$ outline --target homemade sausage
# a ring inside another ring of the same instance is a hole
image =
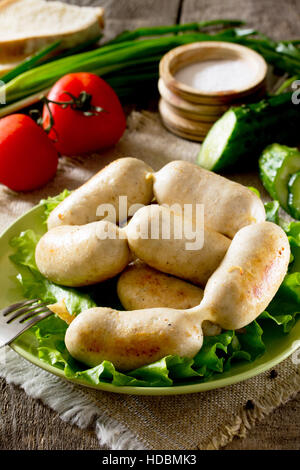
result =
[[[160,308],[130,311],[118,311],[108,308],[99,307],[86,310],[77,316],[68,327],[65,337],[65,344],[70,354],[76,359],[92,367],[98,365],[104,360],[111,361],[118,370],[130,370],[156,361],[168,355],[178,355],[184,357],[194,357],[202,345],[203,338],[199,314],[196,322],[195,315],[186,314],[181,310]]]
[[[112,361],[119,370],[128,370],[148,364],[170,354],[193,358],[202,346],[203,337],[200,325],[205,320],[210,320],[219,324],[226,329],[238,329],[247,325],[263,312],[274,296],[286,274],[290,255],[289,242],[283,230],[278,225],[268,222],[243,227],[235,236],[221,265],[211,277],[205,289],[204,297],[200,305],[188,310],[179,310],[160,308],[131,311],[118,311],[108,308],[96,308],[87,310],[77,316],[67,329],[65,340],[67,348],[72,356],[90,366],[95,366],[105,360]]]
[[[204,240],[204,244],[195,249],[187,249],[187,244],[192,242],[186,237],[186,233],[179,229],[180,237],[176,238],[176,233],[177,227],[183,227],[184,225],[182,216],[171,211],[166,207],[155,205],[151,205],[142,208],[137,211],[126,228],[126,232],[130,248],[137,257],[152,267],[165,273],[171,274],[180,278],[189,280],[195,284],[204,286],[211,275],[219,265],[223,258],[230,244],[231,240],[219,233],[207,228],[203,227]],[[152,230],[153,226],[157,228],[157,232],[153,235]],[[166,233],[170,229],[169,237],[164,238],[164,233]],[[197,231],[197,237],[201,233]]]
[[[154,174],[154,184],[153,188],[155,197],[159,204],[164,204],[171,206],[176,203],[182,206],[185,204],[204,204],[205,224],[206,226],[231,238],[232,238],[238,230],[247,225],[265,221],[265,210],[262,202],[252,191],[240,184],[229,180],[225,178],[191,163],[184,161],[173,161]]]
[[[123,306],[126,310],[134,310],[159,307],[173,308],[183,310],[188,309],[200,304],[203,297],[203,290],[199,287],[167,274],[165,274],[152,268],[139,260],[136,260],[125,269],[118,279],[117,288],[117,292],[120,300]],[[221,328],[207,320],[202,323],[203,336],[213,336],[221,333]]]
[[[265,310],[279,288],[286,274],[290,256],[290,246],[285,232],[276,224],[269,222],[264,222],[242,228],[234,237],[224,259],[219,267],[210,278],[205,288],[204,297],[201,303],[201,308],[206,311],[206,318],[217,323],[224,329],[238,329],[247,325]]]
[[[107,221],[100,221],[81,226],[65,226],[57,227],[47,232],[40,240],[36,248],[35,256],[38,269],[46,278],[58,284],[69,286],[82,286],[97,283],[113,277],[119,273],[126,267],[130,260],[130,254],[126,238],[120,237],[120,231],[117,226]],[[109,230],[113,238],[105,238]]]
[[[95,175],[84,184],[74,191],[51,212],[47,222],[49,229],[62,225],[83,225],[103,218],[105,214],[96,215],[98,206],[102,204],[110,204],[116,209],[116,222],[119,222],[119,196],[127,196],[128,209],[132,204],[149,204],[153,197],[153,186],[152,169],[141,160],[129,157],[119,159],[113,162]]]
[[[117,287],[117,292],[120,300],[123,306],[126,310],[132,310],[157,307],[162,307],[182,309],[188,309],[200,304],[203,297],[203,290],[199,287],[193,285],[187,282],[167,274],[165,274],[152,268],[141,261],[137,260],[126,268],[121,274],[118,280]]]

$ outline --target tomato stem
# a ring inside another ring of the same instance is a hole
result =
[[[99,106],[92,105],[92,95],[85,91],[81,91],[78,96],[76,96],[69,92],[65,91],[63,93],[69,96],[71,99],[67,101],[58,101],[52,100],[45,96],[41,98],[42,103],[46,106],[49,114],[49,125],[44,129],[46,133],[49,133],[55,124],[53,114],[50,108],[50,104],[55,104],[65,109],[69,107],[73,110],[82,112],[84,116],[90,117],[91,116],[96,116],[103,112],[107,112],[106,110]],[[40,112],[37,110],[32,110],[29,114],[38,114],[38,118],[36,121],[38,125],[43,126],[43,119]]]
[[[64,109],[70,106],[74,110],[82,111],[84,115],[89,116],[97,115],[100,113],[106,111],[101,107],[92,105],[92,95],[85,91],[81,91],[77,97],[69,92],[66,91],[63,93],[67,95],[72,99],[68,101],[59,101],[51,100],[46,97],[43,97],[42,101],[46,104],[52,103],[60,106]]]

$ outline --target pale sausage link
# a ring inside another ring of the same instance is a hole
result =
[[[152,268],[140,260],[135,260],[123,271],[119,277],[117,285],[117,290],[118,296],[125,310],[129,310],[146,309],[159,307],[164,308],[171,308],[183,310],[191,308],[200,304],[204,294],[201,288],[180,279],[164,273]],[[221,333],[221,327],[207,320],[202,323],[203,336],[214,336]]]
[[[139,204],[146,205],[150,203],[153,197],[153,193],[152,168],[147,165],[141,160],[129,157],[116,160],[97,173],[84,184],[74,191],[52,211],[48,219],[47,224],[49,229],[62,225],[82,225],[99,220],[105,216],[97,215],[97,209],[102,204],[110,204],[115,210],[116,218],[115,222],[119,222],[119,196],[126,196],[128,208],[135,204]]]
[[[185,224],[189,221],[184,218],[182,214],[174,214],[171,210],[166,207],[155,205],[150,205],[142,208],[137,211],[125,229],[128,240],[129,246],[134,255],[152,267],[158,270],[190,281],[200,286],[204,287],[208,279],[220,264],[230,244],[231,240],[219,233],[202,226],[197,232],[199,236],[201,229],[203,232],[203,246],[199,239],[199,247],[195,246],[192,250],[188,245],[193,240],[189,240]],[[168,238],[164,238],[164,229],[169,228]],[[155,236],[153,236],[153,226],[157,228]],[[176,238],[176,234],[180,234],[180,238]]]
[[[123,270],[127,266],[131,259],[131,257],[126,238],[120,237],[120,230],[116,225],[106,221],[101,221],[79,226],[62,226],[56,227],[47,232],[40,240],[37,245],[35,255],[36,263],[39,270],[46,278],[58,284],[75,287],[93,284],[106,280],[115,276]],[[109,230],[114,238],[104,238]]]
[[[202,168],[197,165],[183,161],[174,161],[164,166],[159,172],[154,174],[154,194],[156,199],[159,204],[166,204],[170,206],[174,204],[178,204],[183,207],[186,204],[203,204],[205,213],[205,225],[220,233],[232,238],[238,230],[247,225],[265,221],[265,212],[263,203],[251,190],[240,184],[229,180],[221,176]]]

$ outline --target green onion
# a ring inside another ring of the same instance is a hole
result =
[[[130,95],[145,84],[150,87],[151,81],[155,86],[158,75],[158,65],[162,56],[171,49],[181,45],[199,41],[226,41],[244,45],[262,54],[266,61],[281,71],[293,76],[300,76],[300,50],[297,46],[300,40],[286,41],[277,42],[252,29],[229,28],[214,34],[200,31],[205,27],[212,26],[235,26],[243,23],[238,20],[215,20],[205,22],[147,28],[140,28],[134,31],[126,31],[111,41],[98,48],[83,52],[72,50],[66,52],[55,58],[46,58],[41,50],[39,60],[45,59],[41,65],[35,60],[29,64],[30,71],[26,67],[16,71],[12,79],[7,82],[2,90],[6,95],[7,107],[0,106],[0,116],[18,109],[18,101],[22,105],[39,99],[41,93],[45,93],[59,78],[68,73],[83,71],[98,74],[109,81],[120,96]]]
[[[128,75],[122,74],[111,78],[107,78],[106,81],[116,90],[120,89],[121,88],[128,88],[128,86],[130,86],[135,85],[139,83],[143,88],[145,80],[146,81],[153,81],[153,79],[157,79],[158,75],[157,71],[153,71],[155,72],[150,72],[141,74],[137,76],[130,74]],[[133,93],[135,90],[135,88],[133,88]]]
[[[282,72],[287,72],[290,74],[296,74],[300,73],[300,59],[287,55],[286,52],[281,52],[277,51],[277,42],[273,47],[268,43],[262,39],[255,39],[247,37],[245,38],[240,38],[239,40],[235,41],[252,49],[259,53],[264,57],[267,62],[275,67]]]
[[[1,80],[6,83],[22,73],[35,67],[36,67],[42,63],[48,63],[62,58],[76,54],[89,48],[101,39],[102,35],[98,35],[98,36],[85,42],[64,51],[48,58],[47,57],[48,55],[59,47],[62,41],[57,41],[50,45],[42,49],[32,56],[27,58],[6,74],[0,78]]]
[[[134,40],[142,37],[160,35],[183,32],[192,31],[200,31],[205,28],[211,26],[215,26],[219,25],[224,26],[240,26],[246,23],[240,20],[211,20],[207,21],[183,24],[179,24],[167,26],[145,27],[139,28],[133,31],[125,31],[120,34],[115,38],[106,44],[114,44],[130,40]]]
[[[1,77],[1,81],[6,83],[24,72],[31,69],[35,65],[43,58],[48,55],[59,47],[62,41],[57,41],[47,46],[30,57],[27,58],[14,68],[10,71]]]
[[[294,81],[298,79],[299,81],[300,77],[300,74],[299,76],[295,75],[296,76],[293,76],[284,81],[277,90],[276,89],[275,95],[278,95],[282,93],[291,86]]]
[[[198,41],[213,40],[222,40],[225,36],[223,33],[212,35],[201,33],[195,34],[187,34],[137,41],[128,41],[118,44],[104,46],[92,51],[82,53],[67,57],[45,64],[23,73],[9,82],[5,86],[7,104],[38,92],[53,85],[60,77],[68,73],[80,71],[91,72],[103,76],[111,72],[123,69],[136,63],[142,65],[150,61],[158,63],[161,57],[169,50],[180,45]],[[227,40],[236,38],[234,31],[226,33]]]
[[[65,50],[64,50],[53,57],[50,57],[50,58],[43,61],[43,63],[48,63],[52,61],[76,54],[80,52],[86,51],[88,50],[97,43],[101,39],[103,35],[101,34],[91,39],[90,39],[80,44]]]

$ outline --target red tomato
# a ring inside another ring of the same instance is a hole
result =
[[[54,125],[48,135],[52,139],[57,150],[64,155],[76,155],[84,153],[88,153],[113,146],[117,143],[125,131],[126,125],[126,119],[119,100],[115,92],[106,82],[96,75],[89,73],[73,73],[62,77],[53,87],[48,95],[48,99],[57,102],[70,101],[70,96],[64,92],[70,93],[77,98],[83,91],[91,95],[91,105],[95,107],[101,107],[104,112],[98,112],[97,115],[85,115],[83,111],[78,109],[74,110],[69,105],[65,108],[58,104],[48,103],[54,120]],[[50,119],[48,109],[44,105],[43,118],[44,130],[49,126]]]
[[[14,114],[0,119],[0,183],[4,184],[13,190],[18,191],[27,191],[35,189],[43,185],[51,179],[56,173],[58,161],[58,154],[55,148],[42,128],[37,125],[30,117],[20,114]]]

